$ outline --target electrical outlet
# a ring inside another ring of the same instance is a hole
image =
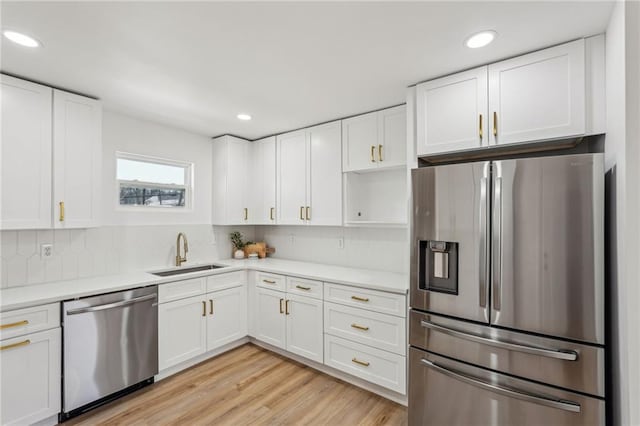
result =
[[[341,237],[339,238],[338,239],[338,248],[340,249],[344,249],[344,239],[345,238]]]
[[[42,259],[52,258],[53,254],[53,245],[51,244],[42,244],[40,248],[40,255]]]

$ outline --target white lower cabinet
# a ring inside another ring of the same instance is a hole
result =
[[[247,336],[247,304],[246,273],[233,272],[209,277],[207,281],[203,278],[180,281],[159,286],[160,300],[158,311],[159,328],[158,335],[159,370],[161,371],[189,360],[195,357]],[[218,287],[224,287],[215,291],[206,292],[207,287],[214,289]],[[180,295],[189,296],[176,300]]]
[[[32,424],[43,420],[55,415],[60,411],[61,403],[61,328],[57,328],[3,340],[0,343],[0,398],[1,402],[0,417],[0,424],[7,425],[14,425]]]
[[[256,287],[255,338],[269,344],[321,363],[323,359],[323,303],[320,299]]]
[[[194,296],[184,299],[159,305],[158,314],[159,333],[158,338],[159,367],[160,371],[190,359],[205,352],[207,347],[207,336],[206,329],[207,323],[206,302],[202,296]]]
[[[247,321],[247,297],[246,286],[241,286],[215,292],[207,293],[207,301],[208,305],[207,318],[207,350],[209,351],[217,348],[246,336],[248,334]]]

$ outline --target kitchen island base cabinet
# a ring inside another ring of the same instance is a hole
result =
[[[61,388],[60,384],[61,370],[61,331],[59,328],[25,335],[0,341],[0,367],[1,375],[0,398],[1,402],[0,425],[18,425],[31,424],[51,418],[59,413],[61,405]]]

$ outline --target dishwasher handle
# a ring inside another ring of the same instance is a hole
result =
[[[67,315],[71,315],[94,312],[126,306],[157,298],[156,293],[126,300],[101,305],[93,306],[71,309],[66,312]]]

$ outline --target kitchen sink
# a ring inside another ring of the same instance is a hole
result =
[[[208,265],[203,265],[190,267],[186,267],[182,268],[155,272],[151,272],[151,274],[162,277],[172,276],[177,275],[189,273],[196,272],[211,270],[222,268],[226,267],[224,266],[212,264]]]

